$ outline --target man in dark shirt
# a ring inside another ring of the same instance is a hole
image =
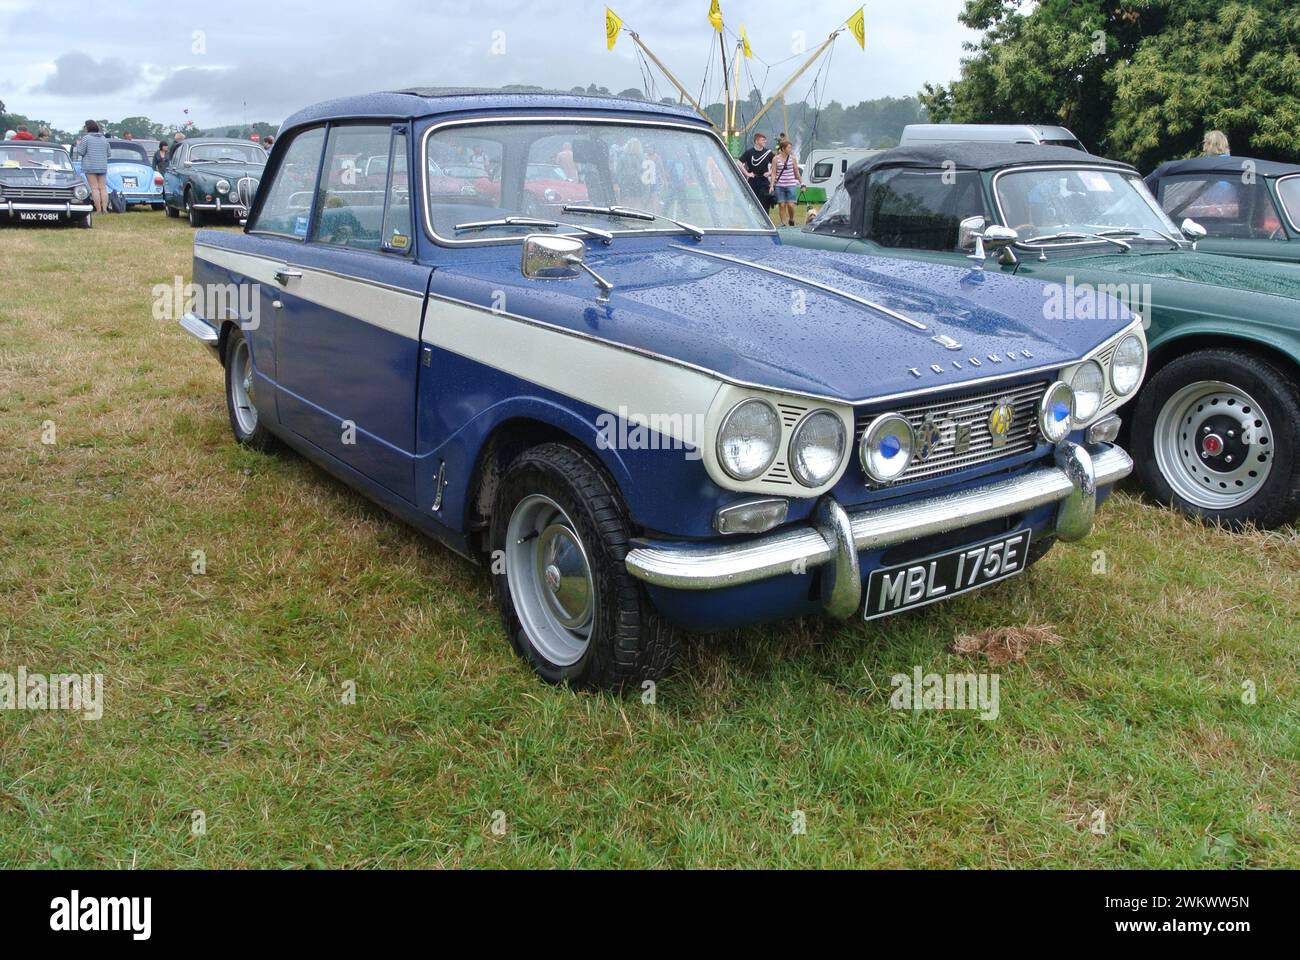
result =
[[[758,200],[765,210],[769,210],[772,205],[768,169],[774,155],[767,147],[767,137],[761,132],[755,134],[752,148],[746,151],[740,158],[741,168]]]

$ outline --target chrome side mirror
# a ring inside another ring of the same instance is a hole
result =
[[[605,303],[613,286],[585,263],[585,245],[583,241],[573,237],[542,234],[531,234],[524,237],[521,255],[521,271],[527,279],[573,279],[584,272],[592,278],[600,292],[598,300]]]
[[[1188,218],[1182,222],[1180,229],[1184,236],[1189,240],[1195,242],[1203,238],[1207,235],[1207,229],[1192,219]]]
[[[959,224],[959,232],[958,245],[959,249],[969,251],[976,249],[977,243],[986,226],[985,218],[980,215],[963,219]]]

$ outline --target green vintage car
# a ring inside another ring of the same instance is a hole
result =
[[[892,149],[855,165],[811,226],[781,230],[783,242],[803,247],[971,266],[970,283],[978,283],[983,271],[1000,270],[1045,281],[1043,324],[1085,323],[1106,318],[1119,299],[1145,318],[1151,351],[1148,376],[1131,411],[1128,442],[1140,481],[1153,498],[1209,522],[1270,528],[1294,522],[1300,513],[1300,270],[1286,264],[1231,258],[1197,251],[1161,209],[1133,167],[1066,148],[1010,144],[953,144]],[[941,380],[947,369],[938,364],[912,370],[921,381]],[[1204,232],[1190,220],[1182,228],[1195,238]]]
[[[1275,260],[1300,265],[1300,166],[1258,159],[1225,155],[1173,161],[1161,165],[1146,178],[1147,185],[1167,214],[1177,223],[1189,217],[1206,230],[1206,236],[1197,242],[1197,250],[1252,259]]]

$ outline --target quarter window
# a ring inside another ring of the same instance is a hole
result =
[[[312,204],[325,137],[323,129],[315,128],[297,135],[289,146],[276,172],[249,232],[274,234],[305,240],[307,235]]]
[[[391,163],[386,165],[391,171],[388,188],[382,238],[382,248],[393,252],[407,252],[411,247],[412,227],[409,182],[408,149],[408,134],[404,131],[398,131],[393,135]]]

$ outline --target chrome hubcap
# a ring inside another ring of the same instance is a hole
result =
[[[513,604],[529,640],[546,659],[557,666],[569,666],[581,659],[589,645],[594,625],[594,589],[589,561],[581,540],[570,518],[552,499],[541,495],[532,495],[523,499],[514,509],[507,527],[506,550],[506,576]]]
[[[258,415],[251,399],[253,375],[251,354],[246,341],[241,340],[237,346],[231,361],[232,366],[231,381],[232,404],[238,425],[242,433],[246,436],[254,432],[258,423]]]
[[[1170,397],[1159,413],[1155,428],[1154,451],[1160,471],[1175,493],[1184,500],[1203,509],[1221,510],[1239,506],[1254,497],[1271,473],[1273,454],[1273,431],[1266,413],[1248,393],[1233,384],[1216,381],[1203,381],[1187,385]]]

